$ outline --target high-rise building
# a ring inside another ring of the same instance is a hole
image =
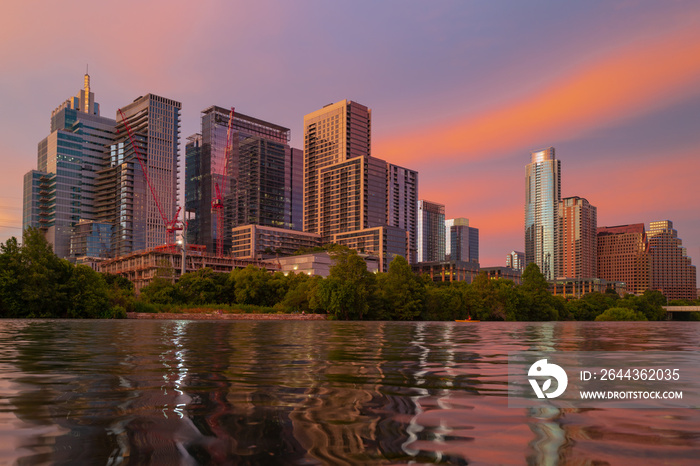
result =
[[[441,204],[436,203],[425,200],[418,200],[418,209],[417,262],[439,262],[445,260],[445,206]]]
[[[108,161],[99,174],[97,200],[97,216],[100,223],[112,223],[112,256],[119,256],[171,242],[175,239],[166,234],[166,223],[174,219],[177,209],[179,162],[180,102],[150,94],[136,99],[130,104],[122,108],[123,117],[117,111],[117,133],[110,147]],[[142,159],[140,164],[133,144],[137,145],[139,154]],[[126,123],[129,127],[133,137],[132,143]]]
[[[469,219],[465,218],[457,218],[445,220],[445,250],[446,260],[469,262],[479,262],[479,229],[469,226]]]
[[[649,288],[650,281],[648,247],[648,240],[643,223],[610,227],[597,227],[597,278],[612,282],[622,282],[626,284],[626,288],[629,293],[640,294]]]
[[[506,267],[514,269],[523,272],[525,268],[525,252],[511,251],[506,257]]]
[[[186,146],[186,203],[188,211],[196,213],[189,223],[188,242],[195,244],[202,244],[212,251],[216,251],[217,225],[217,214],[211,210],[212,202],[217,197],[217,188],[224,199],[224,239],[225,251],[229,250],[231,242],[231,229],[243,225],[258,225],[288,229],[301,229],[301,207],[300,203],[302,175],[301,151],[289,147],[290,129],[240,113],[235,111],[231,129],[230,153],[226,154],[230,111],[213,105],[202,112],[201,123],[202,132],[190,137]]]
[[[38,144],[38,169],[25,174],[23,224],[24,229],[31,226],[41,229],[59,257],[71,259],[70,244],[73,229],[81,219],[96,220],[97,214],[95,207],[96,173],[102,166],[105,156],[105,147],[111,143],[115,129],[115,120],[100,116],[100,108],[90,87],[90,77],[87,73],[84,77],[84,86],[75,97],[68,99],[54,110],[51,115],[50,134]]]
[[[561,188],[560,161],[555,158],[555,151],[553,147],[531,153],[531,163],[526,166],[525,221],[525,246],[526,264],[535,262],[546,279],[551,280],[557,278],[559,271],[560,245],[559,216],[559,207]]]
[[[418,172],[389,163],[388,162],[387,197],[387,224],[390,226],[401,228],[408,232],[408,257],[406,258],[410,264],[414,264],[417,259],[417,216],[418,194]]]
[[[559,213],[561,220],[561,253],[559,278],[597,278],[597,208],[589,203],[586,199],[578,197],[570,197],[564,199],[560,202]]]
[[[650,275],[650,289],[661,291],[667,299],[678,299],[693,300],[697,299],[696,276],[696,267],[691,264],[691,260],[670,220],[651,222],[647,235],[649,243]]]
[[[363,171],[371,167],[377,170],[373,177],[380,175],[379,164],[366,162],[371,154],[371,110],[365,106],[348,100],[343,100],[306,115],[304,121],[304,231],[321,234],[323,241],[330,241],[332,234],[374,226],[378,226],[370,216],[377,208],[370,201],[373,196],[363,178]],[[386,208],[386,188],[384,183],[382,209]],[[386,179],[386,165],[383,170]],[[386,222],[384,217],[382,224]]]
[[[397,256],[401,256],[405,258],[408,254],[407,249],[407,232],[403,228],[386,226],[381,226],[339,233],[333,235],[332,242],[338,244],[346,246],[357,251],[361,254],[365,254],[376,256],[379,262],[379,271],[386,272],[392,260]]]

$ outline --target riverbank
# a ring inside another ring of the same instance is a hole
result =
[[[305,320],[327,320],[327,315],[323,314],[266,314],[244,313],[145,313],[127,312],[127,319],[152,320]]]

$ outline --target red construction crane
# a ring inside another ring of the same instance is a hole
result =
[[[174,243],[174,237],[171,238],[176,230],[182,230],[182,225],[178,222],[178,218],[181,208],[179,205],[175,214],[172,219],[168,219],[161,206],[156,192],[150,181],[147,168],[144,163],[143,158],[138,147],[135,142],[132,130],[125,117],[121,109],[118,110],[127,131],[127,134],[137,159],[141,167],[146,182],[150,190],[158,211],[163,221],[166,231],[167,239],[165,240],[169,243]]]
[[[231,136],[234,117],[234,107],[232,107],[230,112],[227,130],[226,145],[224,156],[225,160],[220,179],[220,184],[215,182],[215,196],[212,201],[212,212],[216,214],[216,218],[217,226],[216,230],[217,234],[216,241],[216,255],[223,258],[224,252],[224,247],[223,243],[224,239],[224,217],[225,211],[224,204],[224,200],[226,189],[226,182],[227,170],[229,159],[229,155],[231,148]]]

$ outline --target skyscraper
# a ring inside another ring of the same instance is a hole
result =
[[[177,209],[179,163],[178,159],[181,103],[151,94],[146,94],[121,109],[124,119],[117,111],[117,134],[111,145],[108,160],[99,174],[97,199],[98,215],[100,222],[112,224],[112,256],[118,256],[164,244],[174,239],[167,237],[165,223],[174,219]],[[137,158],[125,121],[127,122],[143,162],[143,169]]]
[[[697,299],[696,276],[696,267],[691,264],[691,260],[670,220],[651,222],[647,235],[649,241],[650,289],[661,291],[667,299],[678,299],[693,300]]]
[[[332,234],[378,225],[373,224],[369,217],[369,211],[373,206],[369,206],[370,193],[366,192],[362,175],[365,168],[369,168],[366,160],[371,154],[371,110],[365,106],[348,100],[343,100],[306,115],[304,121],[304,231],[320,234],[324,241],[330,241]],[[378,163],[372,163],[373,168],[378,168]],[[386,204],[386,193],[384,193],[384,208]],[[383,176],[386,180],[386,166]]]
[[[479,229],[469,226],[469,219],[463,218],[449,219],[445,221],[445,252],[446,260],[469,262],[479,263]]]
[[[387,178],[387,225],[400,228],[408,232],[408,257],[406,258],[411,265],[417,262],[417,216],[418,194],[418,172],[389,163],[388,162]]]
[[[552,280],[558,277],[559,271],[560,246],[559,207],[561,188],[560,161],[555,158],[555,152],[553,147],[531,153],[531,163],[526,166],[525,221],[525,246],[526,264],[535,262],[546,279]]]
[[[38,169],[25,174],[23,221],[23,228],[31,226],[42,229],[59,257],[70,258],[70,241],[73,230],[80,220],[95,220],[97,216],[95,206],[96,174],[103,164],[106,146],[111,142],[115,129],[115,120],[100,116],[100,108],[90,87],[90,77],[87,73],[84,77],[84,87],[78,94],[59,105],[51,114],[50,134],[38,144]]]
[[[560,271],[559,276],[565,278],[597,278],[597,208],[593,206],[585,199],[578,197],[570,197],[561,200],[559,212],[561,220],[561,250]]]
[[[418,262],[436,262],[445,260],[445,209],[444,205],[424,200],[418,200],[418,236],[417,240],[418,244],[417,259]]]
[[[189,212],[195,212],[195,216],[189,223],[188,242],[206,245],[208,250],[216,251],[217,217],[211,210],[212,202],[215,198],[217,187],[224,198],[225,211],[224,242],[226,251],[230,248],[231,228],[252,224],[286,229],[301,228],[302,155],[300,150],[289,147],[290,129],[234,111],[231,127],[230,153],[226,154],[230,110],[213,105],[202,112],[201,122],[202,132],[189,138],[186,148],[186,203]]]
[[[525,253],[517,251],[511,251],[506,257],[506,267],[521,271],[524,271],[525,267]]]
[[[649,272],[648,241],[643,223],[610,227],[598,227],[597,232],[597,278],[615,282],[625,282],[628,293],[640,294],[649,288],[650,278]]]

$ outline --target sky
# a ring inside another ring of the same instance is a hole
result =
[[[37,144],[49,134],[50,111],[81,89],[87,65],[101,114],[115,119],[117,109],[150,92],[181,102],[183,166],[185,137],[200,131],[200,112],[213,104],[291,128],[293,147],[303,148],[303,116],[333,102],[350,99],[372,108],[372,156],[419,171],[419,197],[446,205],[446,218],[465,217],[480,231],[480,265],[502,266],[510,250],[524,251],[525,167],[532,151],[552,146],[562,166],[562,197],[581,196],[597,207],[599,227],[671,219],[695,266],[700,260],[700,7],[699,1],[443,1],[383,0],[343,2],[308,0],[294,1],[130,1],[121,2],[4,0],[0,12],[0,242],[21,234],[23,175],[37,166]]]

